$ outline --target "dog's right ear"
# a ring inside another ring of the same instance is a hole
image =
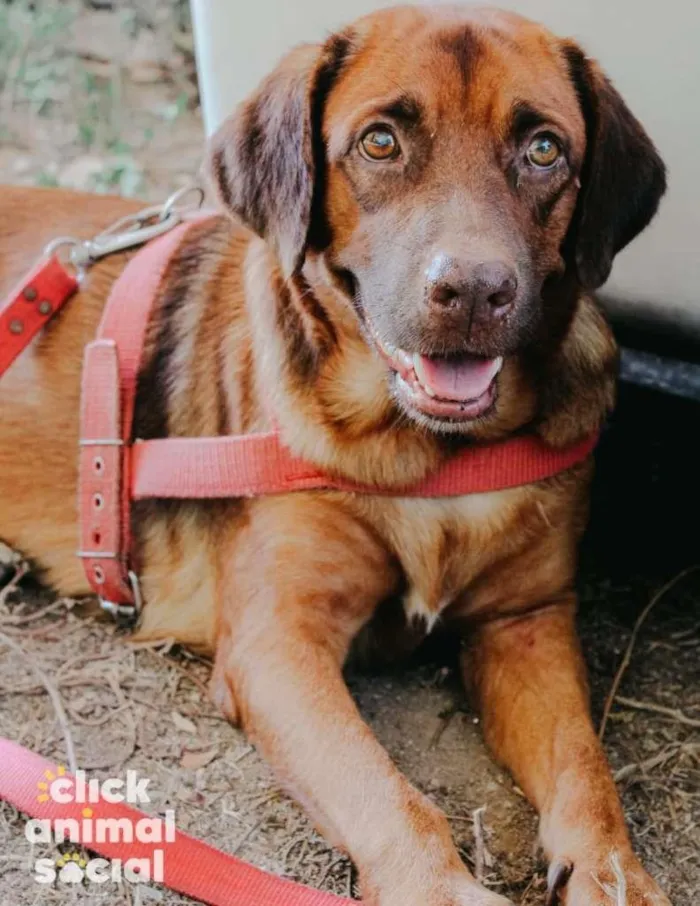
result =
[[[276,253],[285,275],[290,276],[301,266],[306,248],[317,182],[321,177],[324,149],[321,134],[321,123],[324,101],[352,46],[350,36],[337,34],[324,45],[302,45],[287,55],[273,73],[266,78],[252,97],[243,102],[212,138],[210,146],[210,173],[221,201],[226,209],[269,243]]]
[[[582,185],[577,205],[564,249],[565,257],[573,264],[581,285],[586,290],[597,289],[607,280],[616,254],[641,232],[653,218],[666,187],[665,166],[649,136],[631,112],[620,95],[594,62],[590,60],[576,44],[567,40],[562,46],[572,82],[577,93],[586,125],[587,145],[586,157],[581,176]]]

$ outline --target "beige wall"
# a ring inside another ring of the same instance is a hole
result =
[[[546,23],[560,34],[574,37],[599,59],[656,142],[670,169],[670,191],[653,226],[618,258],[606,292],[621,306],[628,305],[641,312],[649,305],[663,306],[671,319],[700,327],[700,57],[700,4],[695,0],[528,0],[502,0],[497,5],[508,7]],[[193,0],[206,122],[210,131],[276,62],[285,50],[297,42],[322,39],[329,31],[366,12],[393,3],[369,0],[248,0]]]

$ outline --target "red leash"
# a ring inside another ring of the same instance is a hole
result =
[[[50,319],[78,289],[78,280],[66,270],[56,256],[52,255],[44,259],[12,290],[4,303],[0,307],[0,377]]]
[[[130,843],[105,841],[85,843],[86,848],[109,860],[143,859],[154,865],[157,850],[162,851],[163,879],[165,886],[211,906],[343,906],[358,905],[356,901],[312,889],[270,874],[176,830],[173,842],[146,843],[135,840]],[[22,812],[38,819],[74,819],[82,829],[86,802],[72,802],[61,804],[49,798],[44,802],[38,802],[39,783],[45,783],[47,770],[56,771],[56,765],[11,741],[0,738],[0,796]],[[95,827],[98,819],[123,819],[133,828],[139,820],[153,817],[122,803],[108,803],[101,796],[98,803],[89,802],[91,827]],[[164,836],[165,822],[158,818]]]

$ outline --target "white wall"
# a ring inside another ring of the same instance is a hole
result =
[[[606,292],[619,306],[642,312],[650,305],[663,308],[668,318],[700,327],[700,87],[700,3],[693,0],[517,0],[501,0],[496,5],[511,8],[549,25],[557,33],[577,38],[592,55],[598,58],[655,140],[670,170],[670,191],[653,226],[618,258]],[[289,47],[302,41],[322,40],[330,31],[365,13],[394,3],[373,0],[219,0],[192,0],[205,116],[208,131],[212,130],[275,64]]]

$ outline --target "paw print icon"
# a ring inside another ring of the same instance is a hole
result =
[[[78,884],[83,881],[87,864],[87,860],[79,853],[67,853],[56,859],[56,866],[58,873],[58,880],[63,883],[72,884]]]

